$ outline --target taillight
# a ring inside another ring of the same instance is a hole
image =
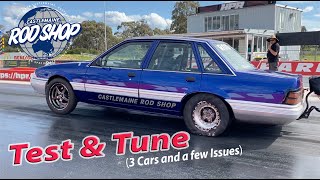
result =
[[[297,91],[290,91],[287,96],[284,102],[285,104],[294,105],[298,104],[302,101],[303,97],[303,90],[304,92],[303,88],[301,88]]]

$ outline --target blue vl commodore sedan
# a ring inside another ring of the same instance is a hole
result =
[[[67,63],[37,68],[31,79],[31,84],[36,91],[46,95],[47,104],[52,111],[59,114],[68,114],[74,110],[78,102],[82,102],[141,111],[163,116],[170,115],[178,116],[183,118],[187,127],[191,133],[208,136],[217,136],[224,132],[233,120],[244,121],[258,123],[283,125],[296,120],[302,113],[304,109],[302,101],[303,97],[302,76],[278,72],[273,72],[258,70],[245,59],[234,49],[226,43],[214,40],[171,36],[129,38],[100,55],[91,62],[83,62]]]

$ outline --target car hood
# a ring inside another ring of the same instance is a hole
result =
[[[54,75],[60,75],[66,77],[66,76],[79,73],[79,74],[84,73],[85,73],[86,70],[88,65],[91,62],[67,62],[69,63],[65,63],[50,65],[41,67],[36,69],[35,73],[37,77],[44,78],[49,78]]]
[[[44,66],[44,68],[50,68],[48,69],[55,68],[60,68],[79,67],[86,66],[91,62],[85,61],[81,61],[77,62],[69,62],[57,64],[52,65]]]

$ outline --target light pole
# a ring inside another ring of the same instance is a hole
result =
[[[106,1],[104,1],[104,20],[105,34],[105,50],[107,50],[107,35],[106,32],[107,34],[106,29]]]

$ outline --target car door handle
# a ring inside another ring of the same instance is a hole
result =
[[[128,75],[128,77],[135,77],[136,76],[134,72],[129,72]]]
[[[193,77],[187,77],[186,80],[188,82],[195,82],[196,79]]]

